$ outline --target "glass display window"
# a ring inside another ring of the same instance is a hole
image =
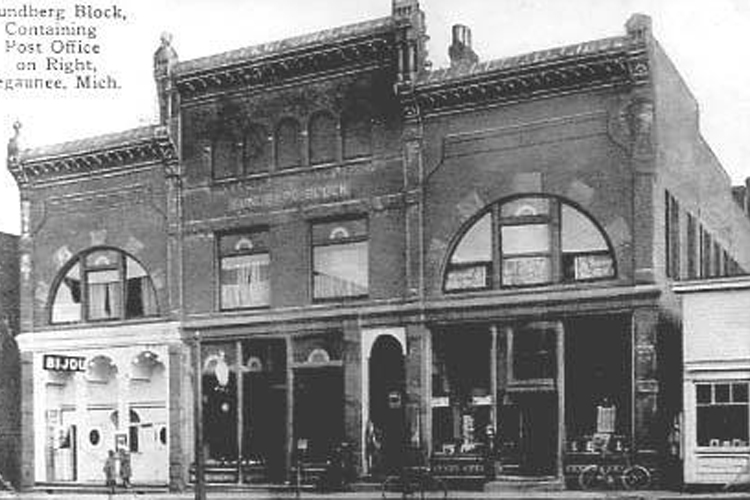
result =
[[[746,381],[727,381],[723,382],[700,383],[696,384],[696,418],[697,446],[702,447],[743,447],[749,446],[750,422],[748,391],[750,383]]]
[[[491,339],[489,330],[467,329],[439,333],[433,340],[433,391],[432,398],[433,448],[438,452],[450,454],[473,453],[480,453],[485,445],[487,428],[491,423],[491,414],[493,406],[493,398],[491,394]]]

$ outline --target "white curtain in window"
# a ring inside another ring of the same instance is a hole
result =
[[[222,282],[221,291],[223,308],[234,308],[267,305],[269,301],[269,254],[257,254],[223,258],[222,263]]]
[[[103,271],[89,272],[87,277],[88,279],[88,289],[89,299],[88,310],[90,319],[100,319],[117,318],[122,316],[122,289],[118,271]]]

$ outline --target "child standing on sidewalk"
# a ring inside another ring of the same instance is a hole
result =
[[[115,454],[113,450],[109,450],[108,455],[106,459],[104,464],[103,471],[105,475],[105,483],[107,488],[110,495],[115,493],[116,479],[116,461]]]

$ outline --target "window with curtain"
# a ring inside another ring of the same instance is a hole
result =
[[[86,320],[93,321],[139,318],[158,315],[156,293],[152,281],[143,267],[134,258],[119,250],[113,249],[95,249],[81,254],[73,258],[66,266],[52,293],[51,314],[51,323],[77,322]]]
[[[232,309],[267,306],[270,302],[270,254],[268,250],[268,232],[264,230],[227,234],[219,236],[221,309]]]
[[[316,164],[327,163],[336,161],[338,136],[336,121],[333,116],[325,112],[320,112],[313,115],[309,122],[308,134],[309,142],[309,156],[311,164]]]
[[[522,197],[489,206],[461,231],[448,259],[443,285],[445,291],[464,291],[506,287],[542,285],[552,283],[585,281],[611,278],[615,277],[615,260],[609,243],[605,235],[589,216],[573,205],[559,198],[535,195]]]
[[[313,298],[318,299],[326,299],[365,296],[368,294],[369,255],[368,250],[368,230],[366,218],[316,223],[312,227],[313,255]]]

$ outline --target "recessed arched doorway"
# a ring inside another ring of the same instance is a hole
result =
[[[391,335],[380,335],[372,345],[369,362],[369,405],[370,435],[368,441],[374,455],[372,462],[372,472],[376,474],[387,473],[399,468],[404,452],[406,417],[404,352],[400,341]]]

